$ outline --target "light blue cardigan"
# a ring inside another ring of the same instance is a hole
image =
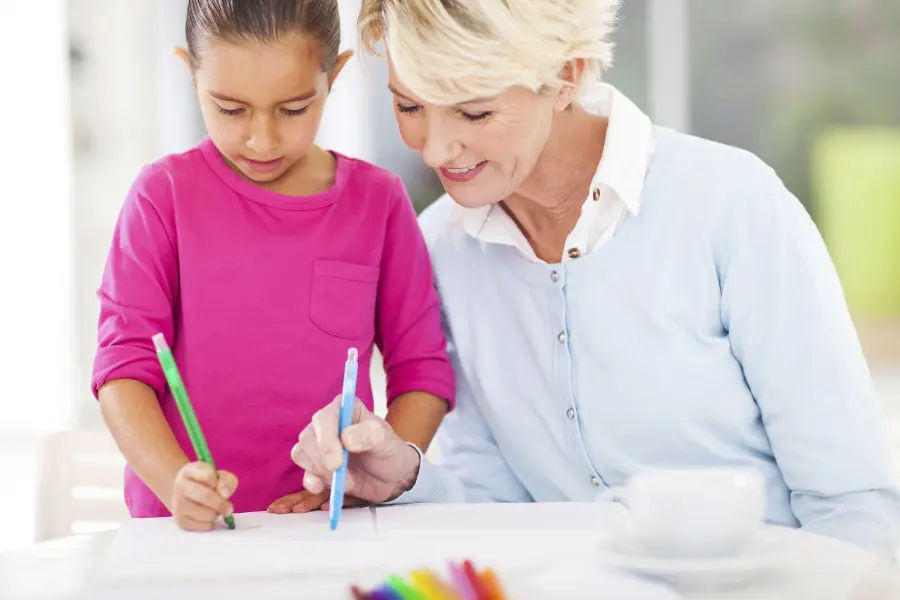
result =
[[[604,486],[621,484],[637,472],[660,467],[704,465],[749,465],[761,470],[768,482],[768,521],[798,527],[852,542],[888,558],[896,551],[900,530],[900,498],[895,488],[880,408],[832,262],[810,216],[766,165],[746,152],[663,129],[655,129],[655,150],[645,184],[640,213],[626,220],[613,239],[597,251],[563,265],[531,263],[510,246],[485,243],[465,234],[446,197],[422,214],[421,223],[432,254],[457,373],[458,403],[438,433],[443,465],[422,464],[416,486],[397,501],[581,501],[593,499]]]

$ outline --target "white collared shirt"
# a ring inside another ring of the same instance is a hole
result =
[[[611,85],[603,84],[594,96],[583,103],[583,108],[591,114],[608,117],[609,121],[604,151],[592,183],[591,192],[582,206],[581,214],[574,228],[567,238],[562,262],[585,255],[596,250],[613,237],[618,227],[629,215],[638,215],[644,182],[653,148],[653,132],[651,120],[633,102]],[[462,219],[466,233],[482,241],[513,246],[530,261],[541,263],[523,233],[498,202],[484,207],[474,208],[455,206],[456,216]]]

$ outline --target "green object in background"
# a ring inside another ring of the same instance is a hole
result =
[[[900,129],[880,128],[847,128],[828,131],[817,142],[813,150],[811,172],[818,224],[838,270],[851,312],[854,317],[900,316]]]

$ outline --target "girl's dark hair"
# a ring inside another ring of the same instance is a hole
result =
[[[268,42],[276,40],[283,35],[299,31],[318,40],[322,48],[324,72],[330,73],[335,66],[339,52],[340,40],[340,24],[338,0],[189,0],[185,30],[189,56],[192,67],[196,68],[206,40],[216,38],[234,41],[249,40]]]

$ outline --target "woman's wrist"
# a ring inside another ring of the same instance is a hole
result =
[[[406,442],[404,450],[401,455],[401,460],[403,465],[400,471],[403,475],[393,493],[391,497],[388,501],[392,501],[396,499],[413,488],[417,481],[423,455],[422,451],[414,443]]]

